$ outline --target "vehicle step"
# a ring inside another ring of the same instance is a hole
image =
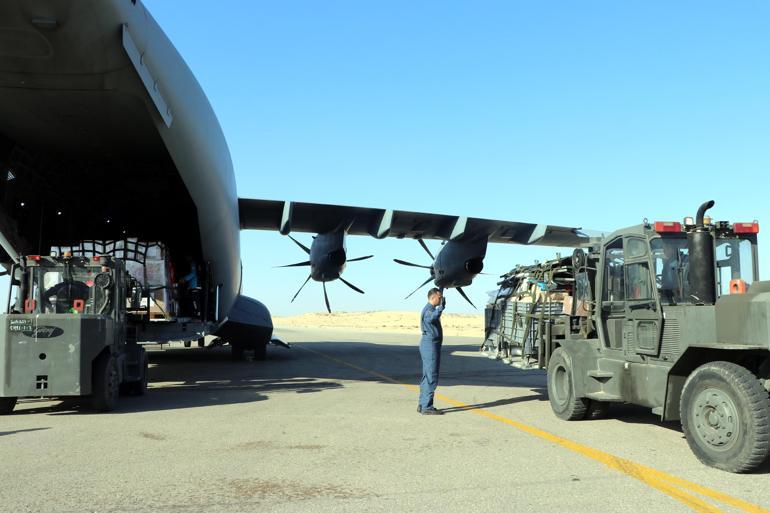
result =
[[[595,392],[593,393],[586,394],[587,398],[596,400],[600,401],[613,402],[622,402],[623,398],[618,395],[610,394],[603,392]]]

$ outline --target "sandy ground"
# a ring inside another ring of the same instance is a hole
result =
[[[311,313],[290,317],[273,317],[276,328],[331,328],[341,330],[361,332],[373,332],[412,333],[419,337],[420,329],[420,313],[413,311],[372,311],[364,312]],[[484,331],[484,314],[474,315],[448,313],[442,315],[442,324],[445,336],[483,337]]]

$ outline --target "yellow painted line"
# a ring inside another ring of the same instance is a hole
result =
[[[563,447],[571,451],[603,464],[612,469],[642,482],[666,494],[699,513],[721,513],[725,511],[688,492],[693,492],[721,504],[731,506],[747,513],[770,513],[770,510],[729,495],[663,472],[573,441],[496,414],[481,408],[473,408],[465,403],[437,393],[435,397],[443,402],[512,427],[518,430]],[[296,345],[302,349],[334,362],[357,370],[363,373],[375,376],[387,382],[398,385],[412,391],[420,391],[418,386],[400,382],[386,375],[325,354],[302,345]]]

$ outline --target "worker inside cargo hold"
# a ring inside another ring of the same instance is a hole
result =
[[[197,264],[191,256],[187,256],[186,260],[189,270],[188,274],[180,278],[178,282],[180,286],[179,292],[180,302],[180,309],[183,316],[190,317],[198,317],[200,312],[199,306],[200,296],[200,289],[199,285]]]

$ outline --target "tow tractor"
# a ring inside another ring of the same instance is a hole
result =
[[[593,241],[568,257],[530,266],[519,266],[503,278],[499,292],[487,308],[486,350],[514,365],[547,368],[547,386],[552,411],[563,420],[576,420],[601,417],[612,403],[630,403],[648,407],[664,421],[680,421],[690,449],[705,464],[734,473],[754,470],[770,457],[770,281],[759,281],[757,244],[758,222],[713,222],[704,215],[714,202],[701,204],[695,219],[687,217],[683,222],[644,222]]]

